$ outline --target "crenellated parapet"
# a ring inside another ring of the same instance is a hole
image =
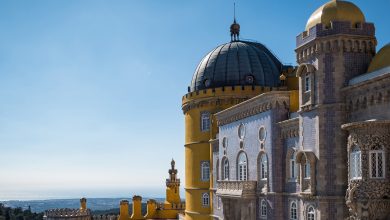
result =
[[[91,211],[88,209],[84,210],[78,209],[61,208],[59,208],[61,209],[52,209],[45,211],[44,219],[50,220],[53,219],[60,220],[64,219],[81,220],[90,220],[91,218]]]
[[[48,220],[91,220],[91,210],[87,208],[87,199],[85,198],[81,198],[80,201],[80,208],[78,209],[72,209],[66,208],[54,209],[46,210],[43,219]]]
[[[375,27],[373,23],[360,23],[353,26],[350,22],[346,21],[332,21],[330,26],[325,25],[320,23],[315,25],[308,30],[301,33],[296,37],[296,47],[299,48],[304,45],[318,38],[327,37],[336,35],[340,36],[341,35],[352,35],[365,37],[369,36],[371,37],[375,36]]]
[[[119,217],[119,215],[94,215],[93,218],[93,220],[117,220]]]
[[[230,105],[234,105],[253,97],[259,94],[271,91],[286,90],[285,88],[277,87],[250,86],[249,86],[227,86],[223,87],[207,89],[191,92],[182,97],[182,109],[184,113],[194,108],[200,108],[203,106],[209,106]]]

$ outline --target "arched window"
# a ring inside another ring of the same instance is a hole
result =
[[[201,164],[201,180],[204,181],[209,181],[210,173],[210,166],[208,161],[203,161]]]
[[[203,193],[202,196],[202,205],[205,206],[209,206],[209,194],[207,193]]]
[[[309,73],[306,73],[304,79],[305,86],[305,90],[303,91],[307,92],[311,90],[311,82]]]
[[[210,129],[210,113],[208,112],[204,112],[202,113],[201,114],[201,131],[209,131]]]
[[[370,165],[370,177],[373,178],[384,178],[385,176],[385,155],[383,150],[371,150],[370,153],[369,163]]]
[[[260,216],[262,219],[266,219],[267,217],[267,204],[265,200],[263,199],[261,200],[260,209]]]
[[[268,163],[266,154],[262,154],[261,156],[260,163],[260,178],[263,179],[267,179],[268,173],[267,174],[268,168]]]
[[[304,166],[304,178],[308,178],[306,179],[310,178],[310,171],[311,173],[310,169],[311,171],[310,163],[307,159],[306,162]]]
[[[290,170],[290,179],[292,180],[296,180],[297,176],[297,172],[296,159],[296,153],[294,152],[291,156],[289,162],[290,168],[289,166]]]
[[[298,219],[297,210],[297,205],[296,201],[292,201],[290,204],[290,220],[296,220]]]
[[[238,159],[238,179],[242,181],[248,180],[247,179],[247,158],[245,153],[243,152],[241,152]]]
[[[225,180],[229,180],[229,162],[227,158],[226,157],[223,163],[223,179]]]
[[[315,210],[313,206],[309,206],[307,210],[307,220],[315,220]]]
[[[350,156],[350,178],[353,179],[357,179],[362,177],[361,162],[361,152],[358,146],[354,146],[351,151]]]

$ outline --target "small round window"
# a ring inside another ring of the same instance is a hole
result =
[[[254,77],[251,75],[247,75],[246,78],[246,82],[249,84],[253,84],[254,82]]]
[[[225,149],[227,147],[228,143],[227,144],[227,139],[225,136],[222,141],[222,145]]]
[[[240,124],[238,128],[238,135],[240,139],[243,139],[245,135],[245,128],[243,124]]]
[[[266,132],[265,127],[261,127],[259,130],[259,140],[263,142],[265,140],[266,136]]]

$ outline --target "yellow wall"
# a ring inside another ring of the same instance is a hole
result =
[[[252,86],[235,86],[234,88],[229,87],[203,90],[189,93],[183,97],[183,109],[185,117],[185,177],[186,213],[185,217],[187,220],[194,219],[198,220],[207,219],[212,219],[210,215],[212,212],[212,194],[209,189],[212,185],[212,169],[210,171],[210,181],[205,182],[201,180],[201,173],[200,166],[202,161],[209,161],[212,168],[213,163],[211,155],[211,150],[209,140],[214,138],[218,130],[216,123],[212,123],[211,127],[211,131],[205,132],[201,132],[201,114],[204,110],[213,114],[232,106],[242,101],[253,97],[264,92],[271,90],[269,87],[263,87],[257,86],[252,89]],[[202,193],[208,192],[210,196],[210,206],[206,207],[202,206]],[[277,90],[277,88],[271,88],[273,90]],[[187,106],[193,106],[190,108]]]

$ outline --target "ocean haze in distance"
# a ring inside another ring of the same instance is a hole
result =
[[[38,212],[36,213],[42,212],[46,210],[52,209],[71,208],[76,209],[80,208],[80,203],[79,199],[54,199],[50,200],[35,200],[21,201],[17,200],[7,201],[3,202],[6,207],[16,208],[20,207],[24,210],[31,208],[31,212]],[[119,213],[119,207],[121,199],[127,199],[131,204],[132,198],[130,197],[120,197],[116,198],[87,198],[87,207],[93,211],[103,210],[118,209]],[[162,202],[165,200],[162,198],[152,198],[158,202]],[[146,203],[149,198],[143,197],[143,203]]]
[[[233,20],[233,3],[236,2],[237,21],[241,26],[240,39],[255,39],[267,46],[283,63],[295,65],[295,37],[303,31],[310,15],[327,0],[278,1],[208,0],[185,1],[177,0],[168,1],[86,0],[67,0],[13,1],[0,2],[0,200],[95,197],[130,197],[135,194],[145,197],[165,197],[165,180],[168,176],[171,159],[175,159],[183,194],[185,161],[184,146],[184,117],[181,108],[182,96],[186,94],[194,72],[201,59],[209,52],[219,45],[230,41],[229,28]],[[353,0],[352,2],[361,8],[367,21],[375,23],[378,49],[389,42],[390,0]]]

